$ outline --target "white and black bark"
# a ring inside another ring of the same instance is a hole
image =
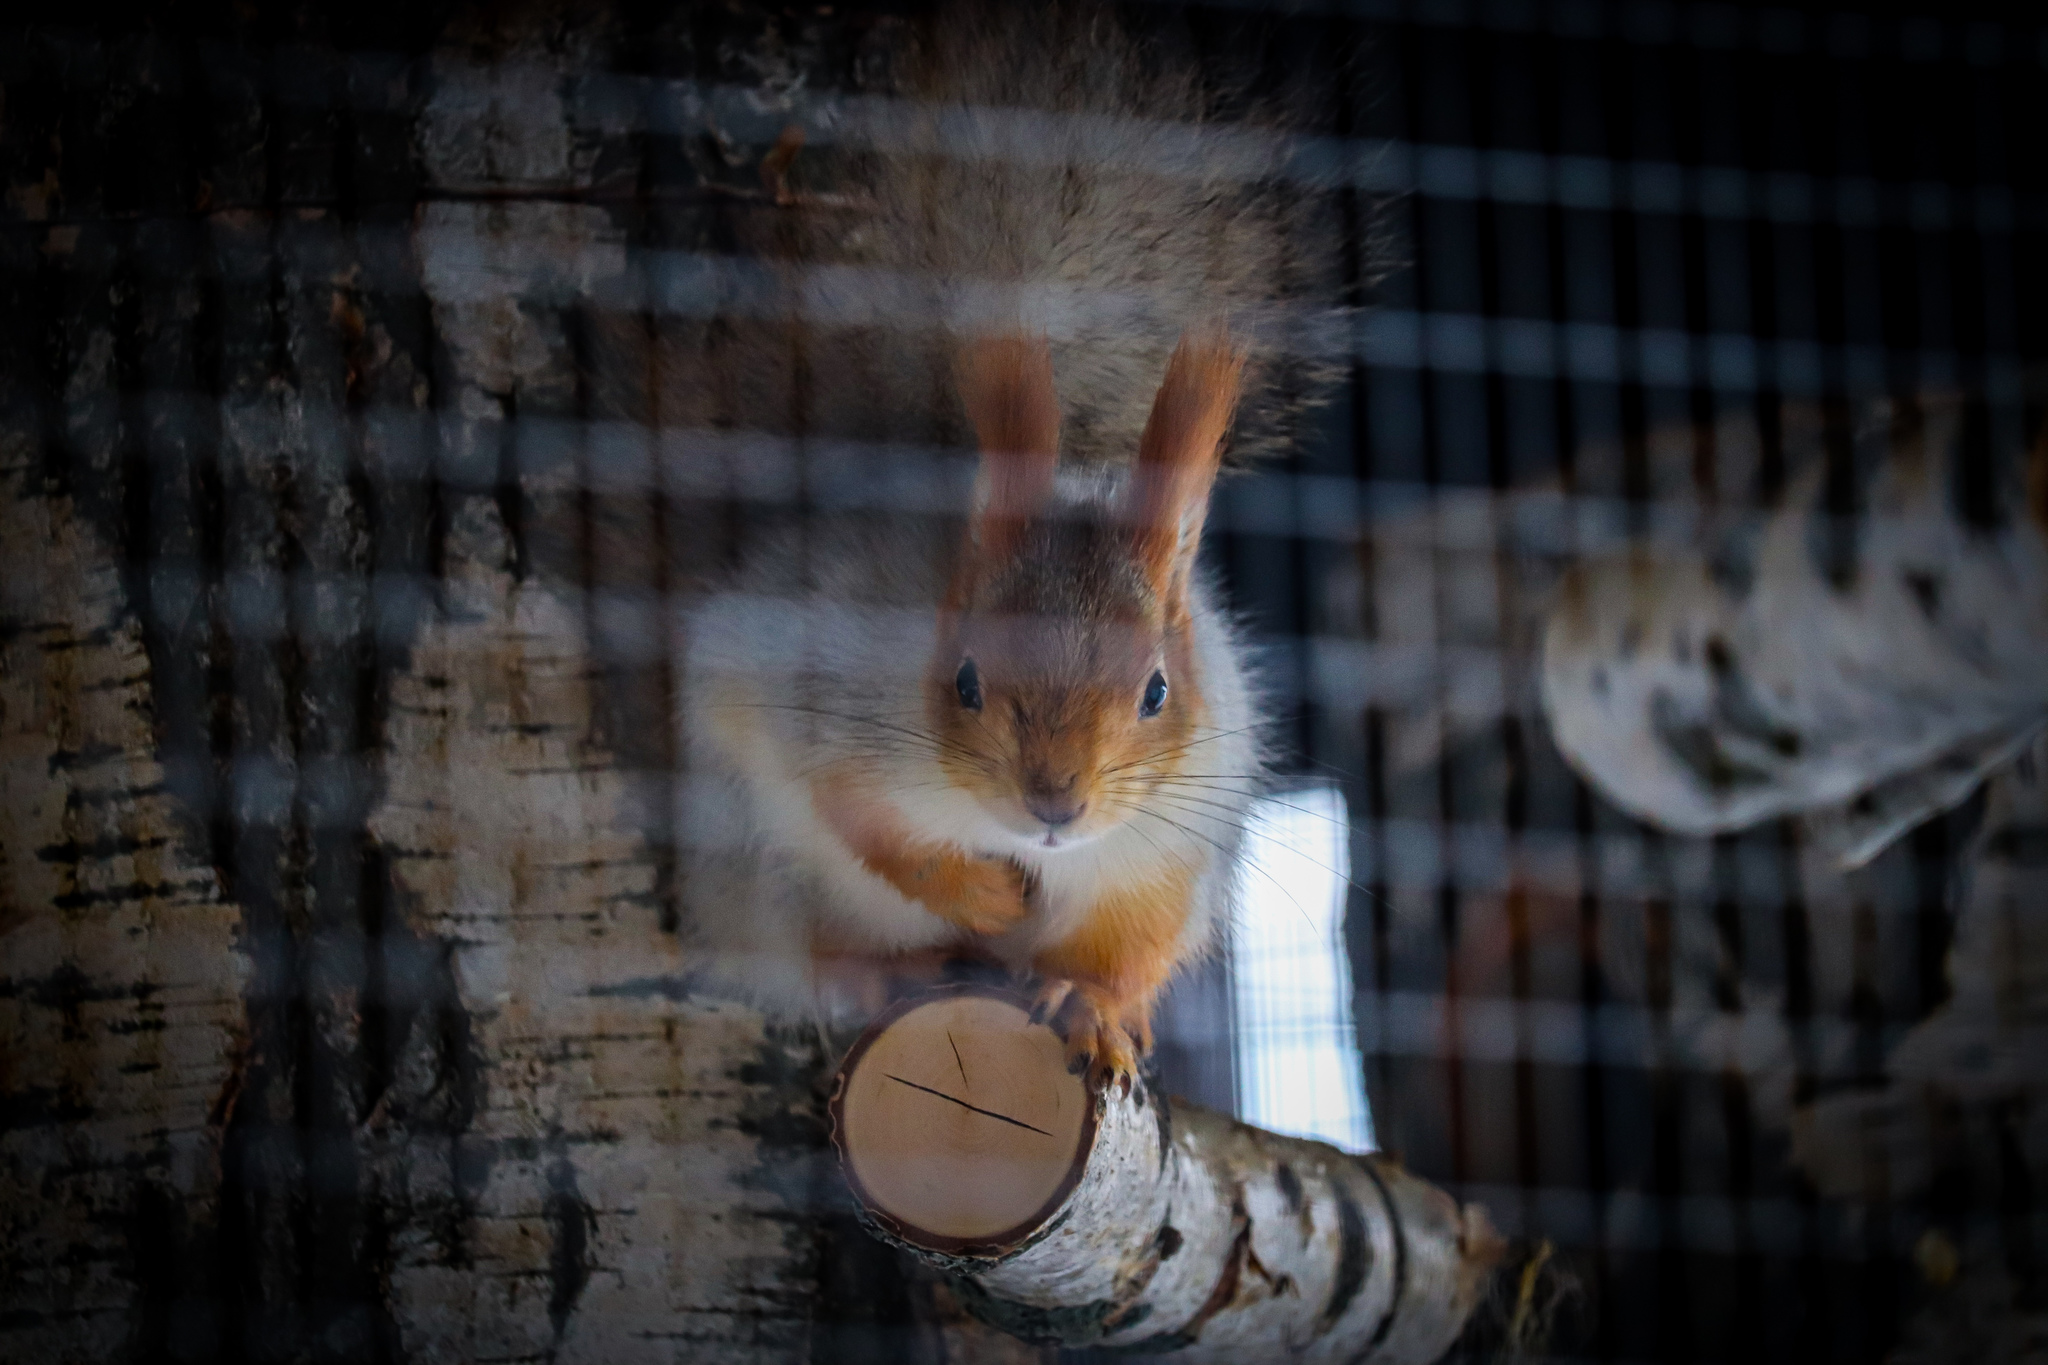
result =
[[[1545,632],[1542,669],[1545,710],[1560,749],[1600,791],[1633,815],[1685,836],[1726,833],[1782,815],[1801,815],[1847,867],[1861,866],[1904,831],[1961,801],[2024,746],[2048,712],[2048,530],[2034,496],[2044,455],[1996,449],[1972,468],[1963,406],[1902,401],[1875,407],[1840,460],[1810,450],[1781,503],[1766,513],[1708,520],[1699,545],[1640,543],[1568,574]]]

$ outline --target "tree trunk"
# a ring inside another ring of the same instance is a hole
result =
[[[1868,413],[1853,455],[1866,474],[1855,506],[1841,506],[1818,430],[1788,445],[1803,468],[1778,508],[1708,519],[1698,544],[1666,547],[1644,542],[1568,574],[1546,630],[1542,666],[1546,713],[1561,750],[1604,794],[1635,816],[1686,836],[1717,835],[1794,813],[1848,869],[1864,865],[1907,830],[1963,801],[2022,750],[2048,717],[2048,527],[2022,498],[2048,468],[2048,448],[2001,451],[1981,509],[1957,501],[1965,486],[1969,419],[1962,403],[1901,399]]]
[[[0,1107],[0,1356],[17,1360],[110,1360],[137,1329],[164,1332],[183,1272],[176,1262],[212,1220],[220,1185],[219,1136],[237,1107],[247,1038],[242,994],[250,974],[239,907],[225,899],[218,874],[191,851],[152,742],[149,664],[104,545],[76,519],[68,500],[23,496],[35,463],[22,445],[0,450],[0,709]]]

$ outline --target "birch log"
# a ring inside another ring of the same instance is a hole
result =
[[[872,1023],[841,1064],[831,1105],[835,1139],[851,1186],[877,1234],[953,1274],[958,1293],[982,1318],[1026,1339],[1139,1351],[1175,1351],[1182,1360],[1433,1361],[1457,1338],[1502,1249],[1485,1216],[1386,1161],[1261,1131],[1152,1093],[1141,1081],[1129,1094],[1091,1092],[1065,1069],[1058,1037],[1030,1021],[1028,1000],[999,988],[961,985],[903,1001]]]
[[[2041,463],[2008,458],[1987,472],[1965,468],[1963,410],[1901,403],[1881,411],[1855,436],[1855,507],[1847,509],[1817,458],[1768,517],[1731,523],[1697,547],[1661,551],[1644,545],[1570,573],[1547,627],[1542,668],[1544,704],[1559,748],[1586,777],[1630,813],[1685,835],[1719,834],[1785,814],[1803,814],[1846,866],[1858,866],[1919,821],[1960,801],[2022,748],[2048,712],[2048,544],[2040,505]]]
[[[0,450],[0,679],[0,1360],[82,1362],[112,1358],[135,1330],[162,1330],[172,1298],[205,1274],[169,1254],[181,1238],[207,1235],[219,1193],[221,1133],[236,1104],[239,1055],[246,1032],[241,908],[224,895],[217,873],[193,855],[150,737],[151,669],[107,548],[74,515],[70,500],[31,496],[37,451],[20,442]]]

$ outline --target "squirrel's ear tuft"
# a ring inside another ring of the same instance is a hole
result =
[[[1155,591],[1170,610],[1185,610],[1187,589],[1222,449],[1238,400],[1246,358],[1222,329],[1185,335],[1171,357],[1141,440],[1125,511],[1133,534],[1135,551]]]
[[[1044,339],[1015,336],[978,340],[962,354],[957,369],[958,388],[967,415],[975,430],[981,455],[969,536],[970,557],[985,563],[1006,556],[1051,494],[1058,455],[1060,416],[1048,344]]]

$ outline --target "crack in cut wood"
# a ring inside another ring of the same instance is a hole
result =
[[[1049,1137],[1056,1136],[1048,1131],[1025,1122],[972,1104],[935,1089],[912,1082],[889,1073],[887,1078],[914,1089],[946,1100],[976,1113]]]

